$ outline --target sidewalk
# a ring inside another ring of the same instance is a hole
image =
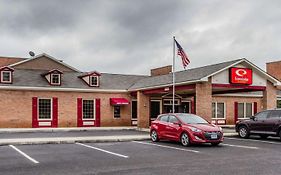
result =
[[[12,144],[15,145],[38,144],[60,144],[64,143],[87,142],[112,142],[125,141],[142,140],[146,140],[150,139],[149,129],[145,128],[129,127],[106,127],[90,128],[84,127],[86,128],[14,128],[0,129],[0,145],[8,145]],[[234,129],[227,127],[228,128],[223,128],[224,132],[224,136],[236,136]]]

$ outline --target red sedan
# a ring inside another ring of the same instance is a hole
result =
[[[183,146],[187,146],[191,144],[204,143],[210,143],[215,146],[222,142],[223,142],[223,135],[222,128],[213,124],[211,124],[204,119],[198,116],[193,114],[181,113],[174,113],[170,114],[165,114],[159,115],[157,119],[153,121],[151,125],[150,132],[151,138],[153,142],[157,142],[161,139],[167,139],[169,140],[180,141]]]

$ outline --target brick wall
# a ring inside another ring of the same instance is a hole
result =
[[[234,119],[234,104],[235,102],[242,103],[252,103],[257,102],[257,112],[261,111],[263,106],[262,103],[262,97],[225,97],[215,96],[212,98],[212,102],[221,102],[225,103],[226,113],[226,124],[231,124],[231,125],[235,124]]]
[[[168,65],[168,66],[161,67],[159,68],[151,69],[151,76],[155,76],[168,74],[172,72],[172,65]]]
[[[281,61],[275,61],[277,62],[266,63],[266,69],[267,73],[271,75],[281,81],[281,68],[280,70],[281,65]]]
[[[197,83],[196,85],[195,92],[196,90],[195,99],[195,110],[196,114],[210,121],[211,120],[212,112],[212,84],[209,82],[205,82],[207,83]]]
[[[67,67],[52,60],[46,57],[43,56],[37,59],[33,59],[35,60],[30,61],[14,66],[14,68],[19,69],[29,69],[44,70],[48,70],[57,69],[64,72],[65,71],[73,71],[73,70]]]
[[[77,98],[83,98],[88,99],[101,98],[101,126],[127,126],[131,125],[131,105],[125,105],[121,107],[121,119],[113,119],[113,106],[110,105],[110,98],[115,97],[122,97],[127,99],[131,102],[129,94],[123,93],[125,94],[107,93],[89,93],[67,92],[53,92],[25,91],[16,91],[0,90],[0,128],[13,127],[32,127],[32,97],[50,98],[54,97],[58,97],[58,127],[77,127]]]
[[[137,111],[138,123],[138,127],[141,128],[147,128],[149,127],[150,119],[149,115],[150,103],[150,97],[146,95],[145,95],[140,91],[138,91],[137,94],[137,102],[138,100],[137,107]]]
[[[276,93],[277,89],[272,83],[267,81],[266,91],[263,92],[263,109],[271,109],[276,108],[277,102],[277,97]]]

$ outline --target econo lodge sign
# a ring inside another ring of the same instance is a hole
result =
[[[230,83],[233,84],[238,84],[251,85],[252,83],[252,69],[245,68],[241,68],[234,67],[230,68]]]

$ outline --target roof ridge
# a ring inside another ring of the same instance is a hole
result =
[[[192,70],[196,69],[203,68],[211,66],[216,66],[222,64],[224,64],[230,62],[237,62],[246,58],[239,58],[241,59],[236,59],[222,62],[213,64],[210,64],[202,66],[189,69],[175,72],[176,73],[185,71]]]
[[[148,75],[143,75],[129,74],[125,74],[111,73],[101,72],[99,73],[104,74],[117,75],[130,76],[134,76],[145,77],[151,77]]]
[[[27,58],[22,57],[10,56],[1,56],[0,54],[0,59],[8,59],[6,58],[11,59],[29,59]]]

